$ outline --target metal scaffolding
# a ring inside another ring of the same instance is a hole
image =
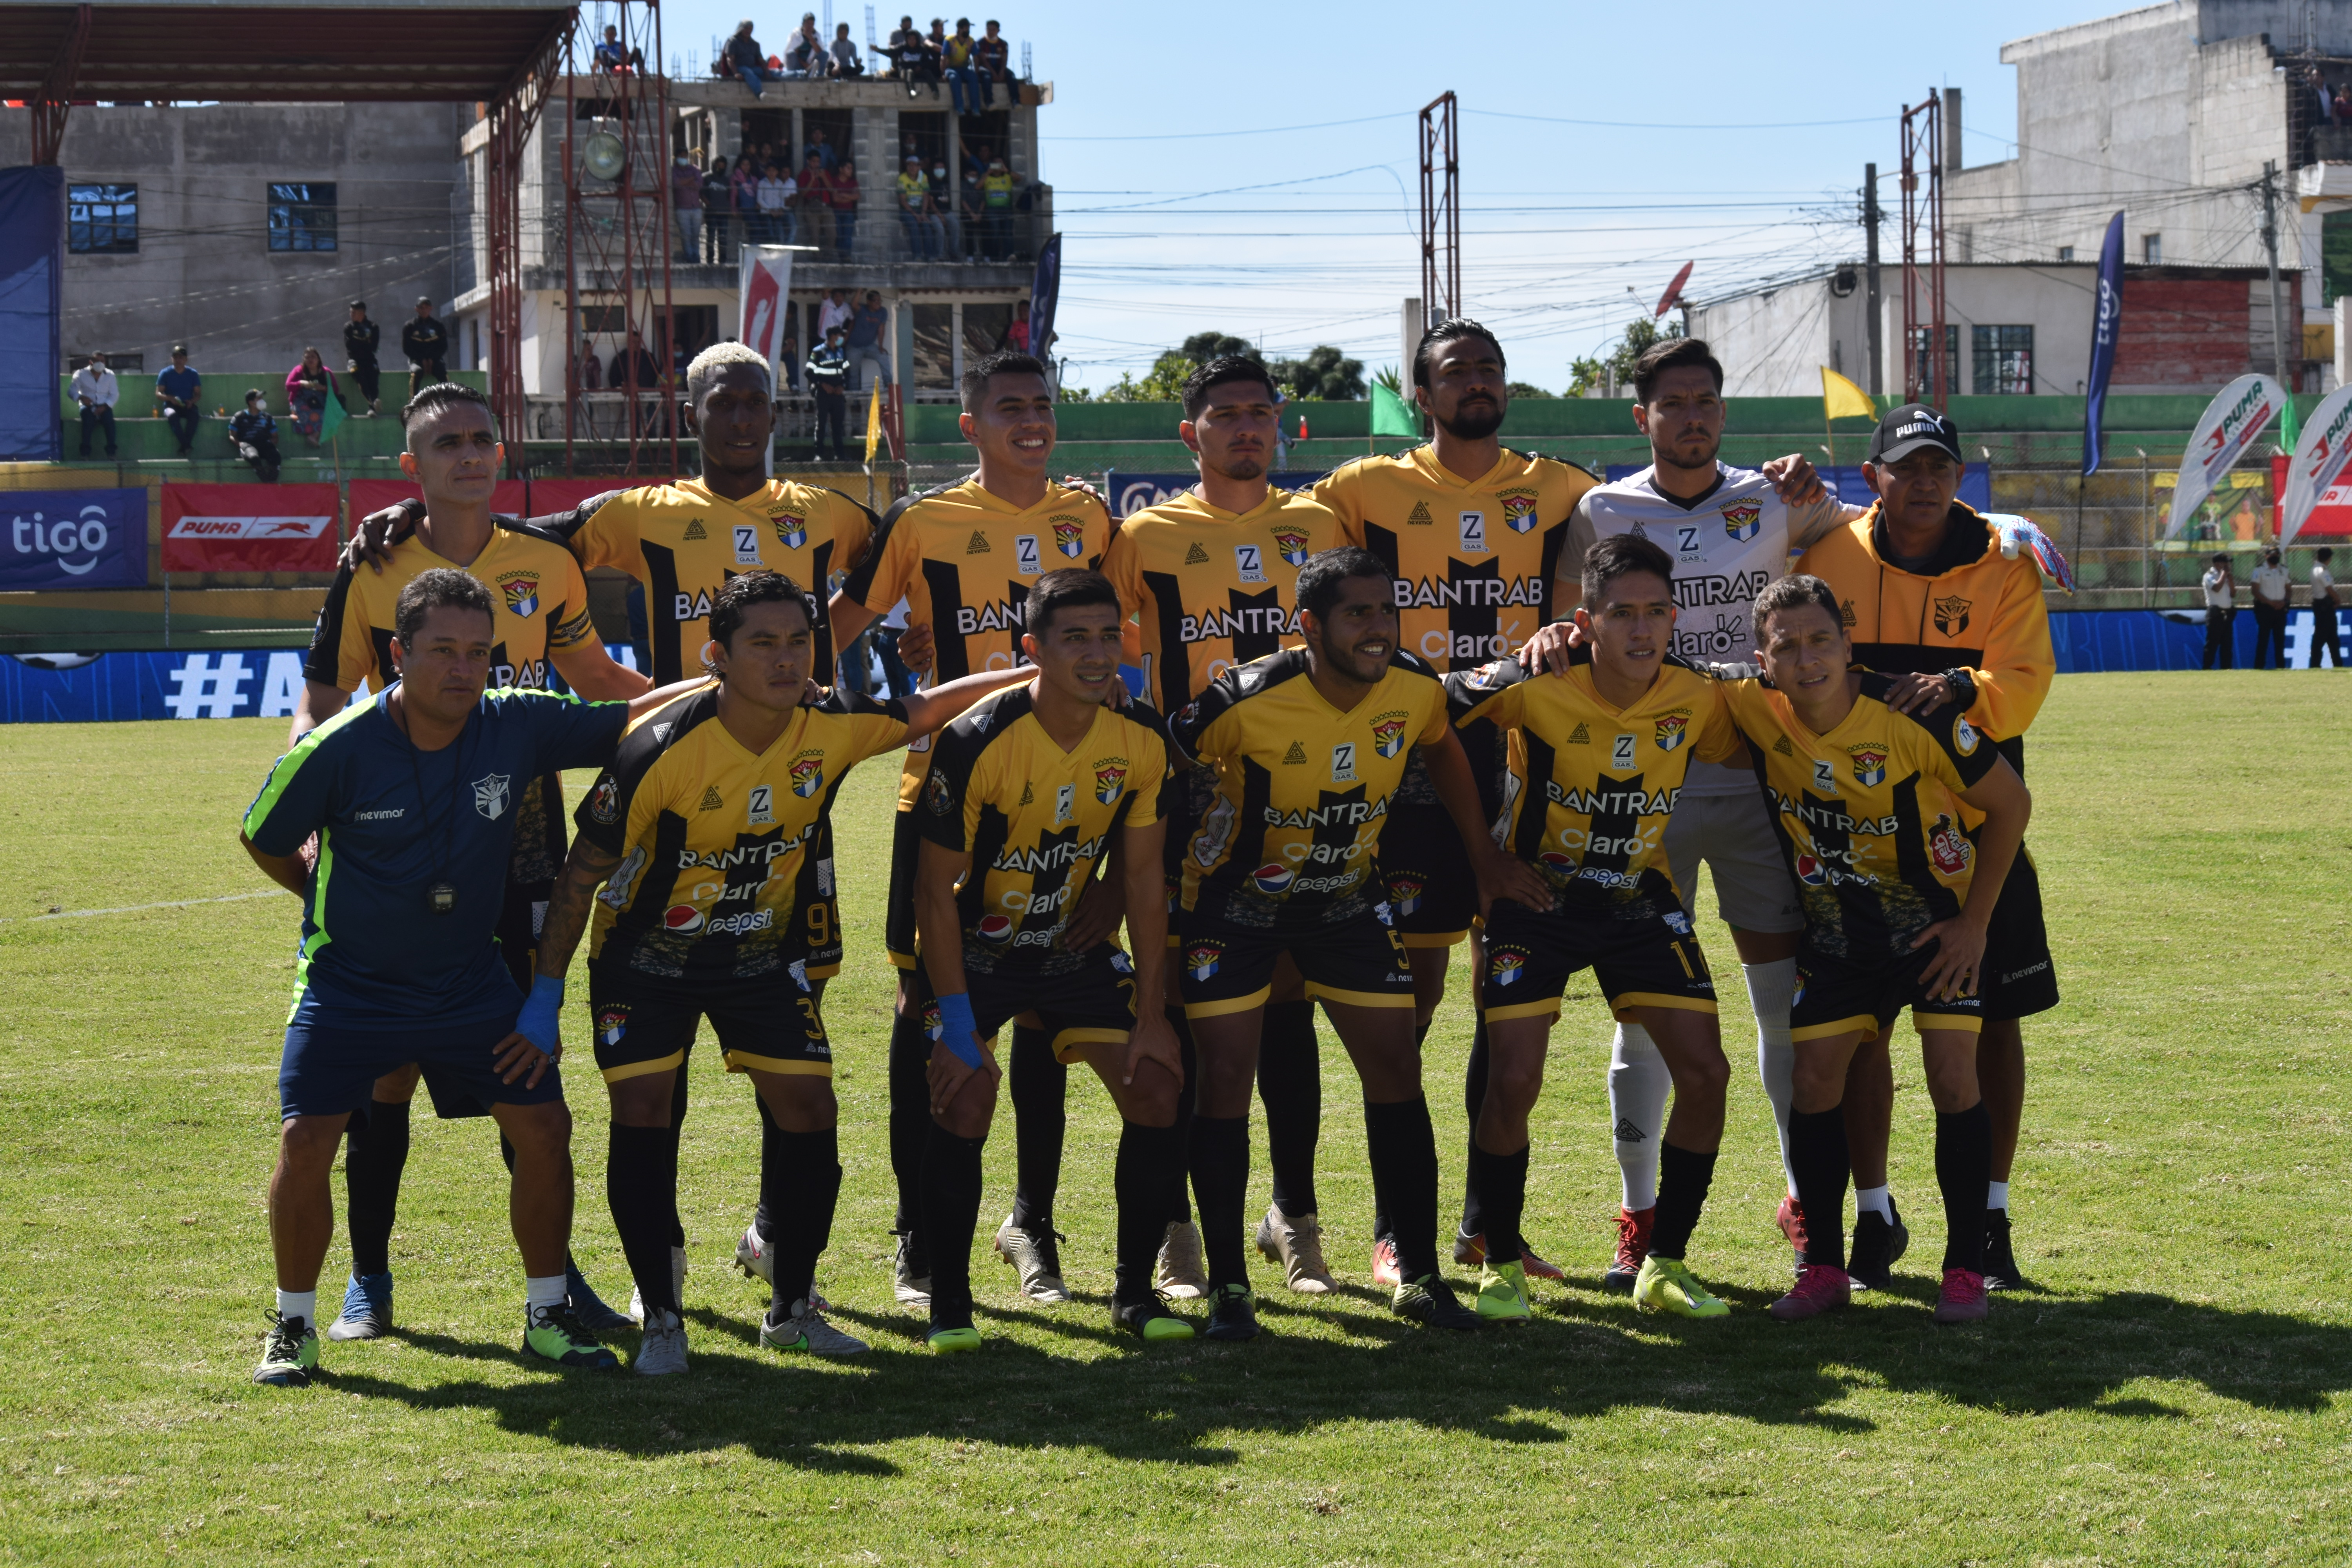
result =
[[[1945,306],[1942,106],[1939,95],[1931,89],[1923,103],[1903,109],[1901,142],[1902,263],[1905,297],[1904,386],[1906,401],[1927,401],[1941,411],[1946,406],[1956,368]],[[1927,299],[1921,299],[1919,252],[1922,223],[1927,227]],[[1920,163],[1923,155],[1927,165],[1923,194]]]
[[[1422,110],[1419,116],[1422,299],[1425,316],[1424,328],[1460,314],[1461,308],[1459,170],[1455,94],[1450,89]]]
[[[488,288],[489,357],[488,393],[494,413],[506,437],[509,471],[520,477],[526,469],[527,405],[522,368],[521,313],[523,245],[520,195],[532,133],[552,92],[554,73],[562,67],[576,30],[575,21],[517,71],[503,91],[486,104],[488,129],[484,183],[484,226]]]

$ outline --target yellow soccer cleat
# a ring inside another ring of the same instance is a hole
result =
[[[1523,1266],[1518,1260],[1496,1264],[1490,1262],[1482,1268],[1476,1310],[1480,1318],[1492,1321],[1524,1321],[1531,1316]]]
[[[1729,1305],[1705,1289],[1681,1259],[1669,1258],[1652,1253],[1645,1258],[1633,1287],[1633,1300],[1640,1310],[1703,1319],[1720,1318],[1729,1315]]]

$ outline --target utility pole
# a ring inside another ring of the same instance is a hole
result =
[[[1867,391],[1874,396],[1882,393],[1882,348],[1883,313],[1879,244],[1882,215],[1876,198],[1877,165],[1874,163],[1865,164],[1862,222],[1865,232],[1867,322]]]
[[[2265,162],[2263,179],[2263,219],[2261,236],[2267,253],[2270,310],[2273,342],[2273,374],[2281,387],[2291,395],[2296,388],[2287,381],[2287,356],[2279,266],[2277,208],[2277,165],[2274,160]]]

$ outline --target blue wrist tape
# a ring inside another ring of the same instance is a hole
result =
[[[534,976],[532,988],[520,1011],[514,1026],[515,1032],[522,1035],[542,1052],[551,1052],[559,1042],[561,1014],[564,998],[565,982],[561,978],[539,974]]]
[[[977,1028],[968,994],[960,993],[937,995],[936,1000],[942,1026],[942,1041],[958,1059],[969,1068],[979,1068],[983,1060],[976,1041]]]

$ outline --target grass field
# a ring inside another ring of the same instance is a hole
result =
[[[753,1342],[763,1294],[730,1269],[731,1244],[756,1189],[757,1125],[745,1090],[702,1052],[682,1161],[695,1371],[680,1379],[547,1374],[517,1360],[520,1284],[488,1126],[420,1120],[394,1249],[404,1331],[375,1344],[325,1346],[326,1378],[306,1392],[248,1384],[271,1280],[263,1204],[296,908],[283,896],[47,921],[29,917],[255,892],[234,826],[282,739],[282,721],[0,729],[0,1560],[19,1561],[719,1563],[2340,1563],[2352,1556],[2352,1342],[2345,1184],[2352,821],[2344,800],[2352,684],[2328,673],[2067,677],[2032,736],[2037,847],[2067,1004],[2029,1026],[2032,1092],[2015,1190],[2021,1258],[2043,1291],[1999,1300],[1990,1325],[1939,1332],[1927,1322],[1940,1239],[1926,1100],[1899,1050],[1895,1182],[1919,1233],[1896,1289],[1804,1326],[1768,1321],[1789,1257],[1769,1222],[1780,1174],[1743,1021],[1727,1018],[1736,1077],[1724,1163],[1692,1259],[1736,1306],[1722,1324],[1659,1324],[1595,1289],[1617,1200],[1602,1089],[1606,1021],[1589,992],[1570,1005],[1538,1123],[1528,1235],[1573,1275],[1524,1330],[1442,1339],[1404,1330],[1363,1282],[1370,1201],[1356,1088],[1327,1034],[1322,1202],[1343,1296],[1297,1308],[1259,1268],[1268,1336],[1248,1346],[1150,1350],[1108,1330],[1113,1115],[1092,1080],[1076,1076],[1061,1219],[1075,1303],[1023,1305],[992,1255],[975,1259],[986,1352],[936,1361],[889,1295],[884,1060],[889,973],[879,957],[888,765],[871,763],[844,792],[838,834],[853,962],[831,994],[847,1177],[823,1286],[877,1352],[855,1366],[786,1363]],[[629,1289],[603,1197],[604,1099],[583,1060],[572,1078],[582,1204],[574,1246],[608,1296]],[[1432,1036],[1429,1072],[1451,1205],[1458,1199],[1466,1017],[1452,1004]],[[989,1146],[989,1203],[1000,1215],[1012,1186],[1009,1123]],[[348,1257],[338,1240],[321,1292],[332,1300]]]

